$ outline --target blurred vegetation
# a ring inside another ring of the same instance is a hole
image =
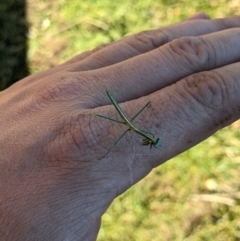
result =
[[[203,241],[207,240],[228,241],[236,241],[240,239],[240,141],[239,122],[236,122],[190,150],[157,168],[143,180],[116,199],[102,219],[102,227],[99,234],[98,241],[104,241],[122,240],[127,241],[139,240],[163,241]],[[161,0],[157,1],[151,0],[124,0],[120,1],[102,0],[87,0],[83,1],[71,0],[28,0],[29,22],[31,26],[29,34],[29,50],[28,54],[30,69],[32,73],[52,67],[72,57],[81,52],[123,37],[129,34],[153,28],[161,27],[182,20],[199,11],[203,11],[209,14],[212,18],[229,16],[235,14],[240,14],[240,0],[234,0]]]
[[[28,75],[27,56],[27,32],[28,30],[26,18],[26,5],[25,0],[9,0],[5,1],[1,1],[0,4],[0,71],[0,91],[22,78]]]
[[[183,0],[179,1],[173,0],[162,0],[158,1],[150,0],[125,0],[121,1],[101,0],[87,0],[83,1],[71,0],[41,0],[37,1],[29,0],[28,12],[31,25],[30,34],[30,49],[29,54],[31,71],[36,72],[56,65],[87,49],[90,49],[102,44],[117,40],[127,35],[148,29],[157,28],[168,25],[175,22],[181,21],[191,15],[199,11],[205,11],[212,17],[222,17],[239,13],[239,0],[190,0]]]

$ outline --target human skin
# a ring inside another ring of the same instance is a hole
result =
[[[114,199],[148,174],[152,169],[200,142],[222,128],[240,118],[240,16],[211,20],[203,15],[162,29],[146,31],[81,54],[64,64],[47,71],[27,77],[0,93],[0,240],[11,241],[55,241],[96,240],[100,225],[102,215]],[[131,117],[150,100],[152,104],[140,114],[133,123],[138,127],[151,132],[162,139],[162,147],[151,149],[141,145],[141,136],[130,132],[117,144],[107,156],[103,157],[109,147],[127,127],[98,117],[96,113],[115,118],[119,118],[116,111],[105,93],[106,87],[110,90],[124,111]]]

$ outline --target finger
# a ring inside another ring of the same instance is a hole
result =
[[[62,64],[62,66],[65,65],[73,63],[78,62],[88,57],[93,53],[97,53],[96,52],[103,49],[104,48],[109,46],[114,43],[114,42],[112,43],[104,44],[99,46],[95,48],[91,51],[87,51],[78,55],[73,58]],[[191,16],[184,21],[186,21],[190,20],[205,19],[210,19],[210,17],[206,14],[202,12],[200,12]],[[120,41],[122,41],[121,39]]]
[[[76,56],[62,64],[61,66],[63,66],[74,63],[79,62],[88,57],[92,54],[97,52],[97,51],[101,50],[106,47],[107,47],[114,43],[107,43],[109,44],[104,44],[99,46],[95,48],[91,51],[87,51]],[[195,15],[189,17],[186,21],[190,20],[205,19],[210,19],[210,17],[206,14],[202,12],[201,12],[194,14]]]
[[[97,69],[112,65],[123,61],[143,53],[145,53],[159,47],[172,40],[184,36],[196,36],[239,26],[239,17],[230,17],[230,18],[214,20],[202,20],[191,22],[193,21],[187,21],[182,23],[171,25],[161,29],[146,31],[130,36],[109,44],[98,47],[94,50],[82,53],[65,65],[64,64],[43,72],[32,75],[28,77],[18,85],[24,84],[24,85],[51,75],[57,72],[70,71],[74,72]]]
[[[104,44],[99,46],[95,48],[91,51],[87,51],[76,56],[62,64],[62,66],[70,64],[81,61],[82,60],[88,57],[93,53],[95,53],[100,50],[114,43],[107,43],[109,44]],[[205,19],[210,19],[210,17],[206,14],[202,12],[200,12],[191,16],[184,21],[186,21],[190,20]]]
[[[227,30],[199,37],[187,37],[176,40],[158,49],[114,66],[110,69],[107,69],[106,75],[103,70],[99,75],[103,77],[102,85],[107,87],[113,92],[115,92],[115,98],[120,102],[132,99],[135,99],[167,86],[174,83],[180,79],[197,72],[213,69],[225,65],[233,63],[240,60],[240,52],[235,50],[240,49],[240,28],[235,28],[233,29]],[[109,103],[108,99],[104,98],[105,104]]]
[[[69,64],[70,64],[81,61],[84,59],[85,59],[91,55],[91,54],[95,53],[100,50],[101,50],[106,47],[107,47],[114,43],[107,43],[109,44],[104,44],[99,46],[95,48],[91,51],[88,51],[78,55],[73,58],[62,64],[62,66]],[[204,19],[210,19],[210,17],[206,14],[202,12],[198,12],[200,13],[197,13],[192,16],[191,16],[187,19],[185,21],[191,20]],[[115,44],[117,42],[116,40]],[[122,41],[121,39],[120,41]]]
[[[81,61],[85,59],[94,53],[95,53],[100,50],[109,46],[114,43],[110,43],[106,44],[103,44],[95,48],[91,51],[87,51],[80,54],[79,54],[71,59],[67,61],[59,66],[55,67],[60,69],[60,68],[69,64],[72,64],[77,62],[79,63]],[[200,12],[202,13],[198,13],[188,18],[187,20],[204,19],[210,19],[209,16],[204,13]]]
[[[240,22],[239,17],[230,17],[230,18],[211,20],[202,19],[193,21],[185,21],[181,23],[171,25],[167,27],[161,29],[146,31],[127,37],[110,45],[105,48],[101,49],[87,58],[71,67],[71,71],[78,71],[98,69],[118,63],[155,49],[177,38],[185,36],[197,36],[240,26]]]
[[[159,165],[162,162],[190,148],[208,137],[220,129],[232,123],[240,118],[240,63],[236,63],[210,71],[198,73],[190,76],[169,87],[165,90],[161,90],[153,94],[152,107],[148,116],[152,120],[153,129],[158,135],[162,137],[162,149],[158,154],[160,158],[156,156],[153,166]]]
[[[191,16],[184,21],[187,21],[191,20],[204,19],[210,19],[210,17],[206,14],[202,12],[198,12],[200,13],[197,13],[192,16]]]

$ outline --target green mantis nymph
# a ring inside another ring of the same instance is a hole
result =
[[[129,120],[126,116],[125,114],[112,95],[108,89],[106,89],[106,92],[110,100],[119,114],[123,121],[116,120],[99,114],[96,115],[102,118],[108,119],[108,120],[123,124],[129,127],[128,128],[125,132],[122,133],[122,134],[114,143],[107,152],[104,156],[106,156],[112,149],[121,139],[127,132],[131,130],[140,135],[144,137],[141,144],[144,146],[146,145],[150,145],[150,149],[153,146],[157,148],[161,146],[161,139],[159,138],[155,139],[153,134],[149,132],[141,130],[135,127],[132,122],[144,109],[150,105],[150,102],[149,102],[138,112]]]

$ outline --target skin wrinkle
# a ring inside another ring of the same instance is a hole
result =
[[[192,97],[193,98],[202,106],[205,111],[200,113],[208,113],[208,116],[211,117],[213,113],[217,110],[221,111],[221,114],[225,113],[222,121],[218,123],[212,125],[219,128],[218,129],[224,126],[223,124],[228,120],[232,118],[232,114],[229,113],[229,111],[222,111],[223,107],[228,101],[223,101],[229,98],[226,98],[227,94],[227,90],[224,79],[222,79],[221,75],[218,74],[215,70],[213,75],[213,72],[207,72],[203,73],[202,78],[203,76],[203,80],[201,80],[201,76],[199,80],[200,81],[193,81],[194,78],[190,77],[186,78],[186,80],[191,80],[186,82],[190,84],[190,87],[193,86],[198,89],[198,90],[191,93],[186,89],[187,93],[188,91]],[[203,96],[201,97],[200,98],[194,95],[194,93],[202,93]],[[206,103],[206,99],[204,96],[209,96],[209,90],[211,94],[211,99],[208,98]],[[204,117],[203,121],[206,122],[206,117]],[[199,90],[199,86],[203,90],[201,91]],[[219,84],[215,82],[219,82],[219,79],[221,84]],[[224,87],[220,87],[223,83]],[[200,100],[205,100],[203,101]]]
[[[201,41],[199,37],[183,37],[181,38],[173,41],[169,43],[169,47],[172,51],[174,55],[177,55],[177,58],[183,58],[187,61],[186,66],[190,67],[191,68],[189,72],[198,72],[202,70],[208,63],[209,57],[209,53],[203,41]]]
[[[39,91],[37,98],[39,95],[40,99],[39,97],[39,103],[48,103],[48,106],[51,102],[53,103],[57,100],[59,100],[58,94],[56,94],[56,89],[58,89],[58,84],[52,87],[51,85],[50,87],[47,85],[43,85],[40,92]]]
[[[224,75],[227,75],[227,78],[223,78],[223,76],[218,73],[218,72],[214,70],[212,71],[218,78],[218,82],[220,82],[222,86],[223,87],[219,89],[223,92],[221,94],[222,97],[223,95],[222,100],[219,104],[221,106],[226,106],[226,102],[227,104],[231,98],[230,99],[231,95],[229,92],[230,91],[228,85],[228,84],[225,79],[230,79],[230,78],[232,79],[232,78],[231,74],[227,71],[224,71]],[[232,80],[233,83],[236,81]],[[225,99],[225,103],[224,101]]]
[[[198,113],[192,108],[193,109],[185,108],[178,108],[178,106],[185,106],[185,103],[188,103],[188,100],[192,98],[190,97],[182,94],[182,92],[187,93],[181,88],[177,88],[180,86],[176,85],[176,89],[175,94],[173,97],[172,101],[174,108],[172,108],[173,110],[173,116],[176,116],[176,119],[174,128],[175,130],[180,129],[180,130],[183,129],[191,130],[192,127],[188,124],[187,126],[185,123],[190,123],[194,125],[196,125],[200,118],[201,118],[203,122],[205,120],[200,116],[195,114]],[[180,133],[178,133],[174,136],[178,137]],[[178,114],[178,113],[180,109],[180,114]],[[174,104],[176,101],[176,105]],[[174,107],[177,106],[177,108]],[[180,118],[177,117],[180,116]],[[180,122],[181,124],[181,125],[179,124]],[[190,110],[190,114],[189,112]]]
[[[124,50],[120,53],[118,53],[118,55],[113,59],[117,61],[111,61],[111,65],[125,61],[125,59],[129,59],[139,55],[142,54],[142,50],[141,52],[139,47],[139,50],[137,44],[139,43],[135,42],[136,47],[135,45],[134,47],[134,43],[130,37],[128,42],[127,40],[127,38],[125,43],[121,42],[122,43],[118,43],[118,47],[120,47]],[[114,48],[111,52],[109,49],[109,52],[103,54],[108,54],[108,58],[110,59],[113,54],[114,51],[116,51],[116,46],[111,46]]]
[[[199,37],[203,44],[204,42],[203,47],[200,48],[200,52],[201,52],[202,49],[204,49],[204,52],[207,57],[206,58],[205,66],[203,63],[203,68],[206,69],[206,68],[210,70],[210,69],[215,68],[213,67],[217,65],[216,63],[216,59],[217,60],[219,61],[220,57],[219,58],[219,53],[222,53],[225,47],[221,48],[218,46],[219,49],[217,50],[216,49],[213,43],[206,38],[202,37]],[[219,52],[217,54],[216,50],[217,51]],[[199,52],[199,54],[200,56],[201,54]],[[205,51],[206,48],[207,51]],[[220,65],[222,64],[217,64]],[[221,60],[220,62],[222,62]],[[209,47],[210,46],[212,47]]]
[[[102,190],[103,193],[107,193],[110,191],[106,189],[106,187],[105,183],[107,183],[109,182],[109,178],[107,174],[109,173],[105,172],[106,173],[106,177],[104,178],[100,177],[98,178],[94,177],[94,181],[91,181],[81,182],[81,184],[78,183],[75,185],[71,183],[73,179],[67,179],[70,183],[69,182],[69,187],[67,186],[68,189],[70,187],[73,189],[70,191],[66,189],[67,193],[67,195],[72,194],[77,194],[78,192],[85,191],[89,191],[88,189],[80,187],[86,185],[86,184],[90,185],[91,184],[93,186],[97,184],[101,186],[98,187],[98,190]],[[94,174],[96,173],[96,175],[100,173],[93,172]],[[92,174],[92,170],[91,172],[90,170],[90,174]],[[70,173],[72,172],[68,173],[66,174],[72,174]],[[75,174],[80,174],[78,173],[77,173]],[[92,195],[90,196],[95,196],[93,195]]]
[[[84,138],[85,141],[89,140],[85,148],[87,149],[85,150],[92,150],[93,154],[96,150],[96,146],[97,147],[101,146],[99,140],[96,140],[95,136],[96,128],[96,127],[93,128],[92,126],[93,124],[90,119],[92,116],[90,113],[90,118],[88,118],[88,123],[87,121],[86,125],[84,123],[84,126],[86,126],[88,127],[86,128],[83,127],[79,129],[81,130],[85,130],[85,133],[82,132],[81,134]],[[83,126],[83,123],[82,124],[79,118],[78,120],[79,126]],[[98,127],[97,130],[99,129]],[[96,116],[95,118],[97,118]],[[89,141],[90,139],[90,143]]]
[[[57,134],[53,136],[52,137],[47,143],[45,146],[46,153],[49,153],[49,157],[51,157],[52,153],[49,151],[52,147],[53,145],[53,149],[60,151],[59,155],[57,156],[55,154],[54,159],[50,159],[50,163],[54,163],[58,164],[57,167],[60,167],[62,164],[63,163],[68,163],[64,160],[68,158],[64,158],[67,152],[67,149],[62,147],[62,138],[63,134],[62,131],[58,130],[60,131],[54,132]],[[69,144],[70,143],[66,142],[67,145],[69,145]],[[69,151],[70,149],[70,147],[68,146]],[[59,156],[61,156],[61,158],[57,157]],[[49,163],[46,164],[49,165]],[[61,165],[60,164],[61,162]]]
[[[63,133],[59,134],[59,143],[63,142],[62,141],[63,139],[65,144],[66,143],[68,148],[64,150],[65,149],[61,148],[62,152],[63,153],[65,154],[72,149],[71,144],[72,143],[69,143],[67,135],[69,134],[65,131],[63,131],[65,129],[63,126],[62,132]],[[61,146],[62,146],[62,144],[58,145]]]
[[[90,86],[91,88],[95,87],[88,83],[90,81],[87,77],[89,76],[85,75],[84,74],[85,78],[83,79],[79,78],[79,76],[75,76],[73,73],[69,72],[66,73],[68,74],[60,74],[61,80],[61,82],[63,86],[64,87],[62,92],[65,94],[65,98],[66,96],[68,101],[69,99],[69,95],[73,96],[73,98],[69,100],[76,100],[76,97],[79,97],[78,94],[84,92],[86,97],[91,93],[89,90]],[[78,106],[83,108],[82,104],[85,104],[83,103],[82,102],[80,106],[78,101]],[[78,84],[81,80],[81,85],[78,85],[77,82]],[[70,91],[67,90],[70,89]],[[59,86],[59,83],[58,84]]]
[[[23,227],[23,224],[24,226],[24,227],[28,227],[28,223],[24,223],[26,224],[24,225],[22,222],[19,222],[15,225],[13,225],[13,228],[9,230],[9,236],[13,231],[13,233],[17,232],[18,228],[20,230],[24,230],[21,228],[18,227]],[[25,217],[27,217],[26,214],[27,214],[26,210],[22,209],[23,210],[19,213],[18,211],[18,215],[18,216],[22,216],[20,215],[19,214],[23,214],[22,215],[25,220],[29,220]],[[38,212],[37,209],[34,208],[33,210],[35,210],[35,212],[33,211],[31,215],[33,216],[38,213],[39,218],[40,217]],[[16,216],[15,216],[14,220],[17,221]],[[32,207],[32,202],[31,205]],[[40,194],[41,196],[41,193]]]
[[[77,81],[75,80],[71,80],[73,81],[67,81],[64,83],[59,83],[57,86],[58,89],[56,89],[56,95],[60,95],[60,98],[64,97],[63,101],[64,100],[68,100],[66,101],[74,100],[76,95],[77,95],[78,91],[77,87],[75,87],[77,86],[73,83]],[[69,98],[70,97],[72,98]]]
[[[160,43],[154,43],[159,40],[158,39],[156,36],[157,35],[152,35],[152,31],[144,31],[135,35],[127,41],[128,45],[129,43],[131,47],[132,48],[138,51],[138,54],[141,54],[152,50],[160,46],[161,41],[158,42]],[[135,44],[135,40],[137,40],[138,44],[138,45]],[[158,31],[157,29],[156,31]],[[143,47],[142,45],[143,43]],[[137,46],[134,46],[135,45]]]
[[[205,83],[208,85],[208,89],[212,92],[212,97],[214,98],[210,99],[213,101],[209,104],[219,109],[219,107],[222,107],[227,105],[224,103],[228,103],[228,97],[226,100],[227,95],[227,91],[229,87],[227,88],[224,80],[221,74],[220,74],[216,71],[212,71],[210,75],[209,72],[207,78],[211,79]],[[218,100],[215,100],[216,99]]]
[[[101,124],[100,129],[103,130],[104,133],[107,134],[105,139],[107,140],[111,138],[112,135],[110,134],[112,129],[114,128],[112,123],[109,125],[112,125],[108,128],[104,127],[108,125],[108,123],[103,123],[105,124]],[[99,146],[105,148],[103,149],[107,149],[109,148],[105,147],[104,142],[103,143],[101,136],[98,140],[98,143],[97,143]],[[115,131],[112,132],[115,133]]]
[[[93,146],[97,146],[95,145],[100,143],[101,144],[99,140],[100,140],[102,135],[101,135],[105,130],[106,129],[104,125],[99,122],[96,121],[97,126],[96,128],[92,128],[91,125],[96,122],[92,121],[91,120],[92,116],[93,118],[97,118],[96,114],[91,114],[90,112],[89,120],[88,124],[91,131],[91,133],[95,133],[95,136]],[[105,124],[107,124],[106,122]]]
[[[136,52],[136,53],[135,57],[136,56],[140,54],[142,54],[142,53],[139,46],[139,49],[138,46],[135,46],[135,43],[133,43],[129,41],[130,42],[125,43],[130,47],[132,47],[130,48],[134,51],[132,52]],[[135,40],[139,41],[141,40],[137,39]]]
[[[112,104],[111,103],[105,95],[105,91],[104,90],[109,86],[103,84],[105,83],[101,80],[103,79],[107,81],[109,80],[109,82],[109,83],[115,79],[116,81],[117,77],[114,75],[115,76],[111,76],[111,80],[108,79],[110,78],[106,76],[105,77],[104,71],[100,70],[95,70],[97,71],[92,71],[89,73],[87,73],[83,76],[85,77],[84,79],[85,85],[89,87],[87,87],[83,89],[85,93],[85,97],[90,97],[89,100],[90,101],[85,101],[84,105],[81,107],[85,109],[90,109],[99,108],[108,104]],[[101,88],[97,87],[97,85],[100,85],[99,83],[103,83],[101,86]],[[107,99],[107,103],[103,103],[102,99],[103,100]],[[86,88],[89,93],[89,94],[86,95]],[[91,88],[89,88],[90,84],[87,82],[91,82]],[[82,80],[78,80],[81,81],[82,83]]]
[[[57,217],[58,215],[63,216],[63,219],[72,219],[70,218],[76,216],[78,220],[82,219],[82,218],[87,215],[84,213],[87,213],[86,208],[92,202],[94,202],[97,194],[95,195],[87,195],[86,198],[87,198],[86,202],[79,202],[78,199],[74,200],[74,204],[72,199],[71,202],[71,207],[70,207],[67,209],[65,209],[60,212],[57,210],[60,210],[61,207],[65,207],[66,205],[66,203],[62,203],[61,205],[54,203],[52,203],[54,204],[49,206],[51,209],[53,214],[52,217]],[[101,194],[103,197],[109,194],[109,192],[105,191],[107,192],[100,192],[100,196]],[[80,210],[81,209],[85,210],[84,212],[76,212],[76,210]],[[58,197],[61,198],[61,196]],[[90,201],[91,200],[93,201]],[[71,224],[72,226],[72,223]]]
[[[82,116],[78,114],[77,117],[78,118],[72,117],[72,120],[70,121],[71,125],[67,128],[66,132],[67,134],[68,130],[71,135],[71,138],[74,142],[77,148],[80,150],[82,149],[82,147],[77,139],[79,135],[79,131],[77,130],[86,130],[88,133],[87,129],[88,130],[90,131],[90,136],[92,136],[91,132],[91,124],[89,121],[86,125],[85,122],[80,121],[81,118],[79,117]],[[86,147],[88,150],[91,145],[90,145],[89,141],[85,140]],[[91,143],[94,139],[92,137],[88,139],[92,140],[91,141]],[[82,126],[86,126],[86,128],[84,127]],[[82,134],[83,136],[83,133]],[[88,134],[89,136],[89,133]]]
[[[22,116],[22,117],[27,115],[33,111],[37,112],[40,111],[43,104],[41,101],[42,99],[40,95],[41,94],[35,96],[31,95],[25,96],[25,97],[24,101],[19,101],[18,104],[18,110],[17,114],[18,114],[16,118],[20,117],[18,116]],[[49,105],[45,106],[48,107],[49,107]],[[40,96],[40,98],[38,98],[39,96]]]
[[[71,208],[69,207],[68,209],[64,208],[66,205],[67,207],[66,203],[63,203],[62,206],[63,208],[61,209],[55,210],[56,208],[55,204],[49,206],[49,210],[51,210],[50,216],[51,218],[51,220],[58,220],[58,216],[62,216],[61,220],[60,218],[59,220],[60,224],[58,225],[61,229],[61,222],[66,222],[66,220],[72,221],[73,216],[74,217],[77,217],[78,220],[82,220],[86,216],[88,212],[86,209],[87,206],[91,203],[89,199],[87,199],[86,202],[79,203],[78,200],[75,200],[73,204],[73,200],[71,200],[71,205],[70,203]],[[84,213],[83,211],[81,212],[77,211],[76,210],[84,210]],[[55,209],[50,209],[53,207],[55,207]],[[58,208],[62,207],[58,205],[57,207],[60,207]],[[51,203],[55,203],[53,202],[51,201]],[[61,197],[62,196],[58,197],[61,198]],[[57,211],[60,210],[62,211]],[[76,211],[73,212],[74,210]],[[70,223],[72,224],[71,221]]]
[[[162,105],[163,107],[163,111],[162,109],[161,113],[165,113],[165,116],[162,116],[161,119],[164,124],[165,120],[164,122],[165,119],[169,119],[172,121],[168,121],[168,123],[164,125],[165,132],[167,132],[167,134],[163,134],[165,133],[161,130],[160,131],[160,136],[163,140],[169,138],[169,135],[171,135],[171,138],[177,140],[179,144],[185,142],[187,142],[183,139],[186,138],[186,135],[183,135],[182,131],[187,129],[183,126],[186,125],[181,121],[183,115],[182,112],[182,108],[178,108],[178,104],[176,105],[174,104],[175,94],[179,93],[180,97],[182,92],[181,88],[179,92],[179,90],[175,91],[172,91],[172,98],[174,99],[171,99],[171,95],[168,94],[166,89],[165,91],[166,97],[168,100],[170,98],[169,102],[173,104],[169,105],[166,101],[166,104]],[[164,141],[161,149],[161,152],[164,152],[164,146]],[[157,165],[158,162],[154,163],[153,162],[153,167],[157,166],[158,164]],[[180,107],[186,105],[182,104],[181,103]],[[180,138],[184,141],[179,141],[179,137]],[[183,94],[184,98],[186,98],[185,94],[184,96]],[[180,125],[182,122],[184,125]],[[180,128],[177,128],[179,124]],[[167,88],[173,88],[171,87],[173,86],[169,87]],[[170,124],[173,122],[175,124]],[[169,125],[170,129],[168,130]],[[151,113],[153,112],[155,111],[151,111]],[[174,120],[173,118],[175,118],[175,122]],[[176,146],[174,147],[178,149]],[[163,98],[162,98],[160,99],[165,99]],[[204,122],[201,123],[204,124]],[[168,148],[169,147],[165,147],[166,148]]]
[[[219,107],[224,105],[226,95],[226,91],[224,91],[226,85],[223,85],[224,81],[221,75],[216,71],[212,71],[210,75],[210,73],[206,73],[206,75],[204,76],[206,80],[205,83],[207,85],[208,89],[211,93],[212,98],[211,99],[209,102],[209,106],[212,106],[212,110],[219,109]],[[216,99],[217,99],[217,101],[213,100]]]
[[[173,76],[177,76],[179,72],[179,64],[174,61],[173,62],[174,58],[171,57],[171,53],[172,54],[169,50],[171,50],[171,48],[160,48],[156,51],[159,51],[159,54],[164,58],[162,58],[164,63],[160,65],[163,65],[163,67],[165,63],[165,69],[162,70],[163,76],[168,76],[172,79],[175,77]],[[167,83],[165,79],[164,82],[164,86],[160,86],[163,88],[168,86],[172,84],[172,82]],[[168,70],[170,69],[166,66],[174,66],[171,69],[171,71]],[[160,82],[164,81],[161,79],[159,79]],[[184,66],[181,66],[181,68],[184,68]],[[163,73],[167,72],[166,73],[166,74]],[[154,55],[153,56],[154,58]]]
[[[82,124],[79,123],[79,120],[76,120],[77,123],[74,123],[74,120],[71,120],[70,123],[70,125],[66,125],[64,128],[64,133],[65,141],[68,143],[70,151],[73,148],[71,147],[73,143],[77,148],[79,150],[81,150],[88,149],[89,143],[89,142],[85,137],[85,133],[82,132],[87,130],[84,129],[86,128],[81,128]],[[79,133],[80,130],[80,135],[83,137],[83,141],[80,143],[76,138],[79,134]],[[73,131],[78,127],[79,130],[78,132]],[[84,143],[84,145],[81,144]],[[70,135],[70,140],[69,138]],[[85,148],[83,148],[84,146]]]
[[[179,35],[175,33],[177,32],[171,30],[171,28],[167,27],[168,28],[160,29],[159,31],[161,34],[161,46],[159,43],[158,47],[162,46],[172,41],[178,37],[175,37]],[[176,26],[178,25],[175,25],[175,29],[176,31]]]
[[[70,138],[72,139],[74,145],[80,150],[81,150],[81,148],[78,143],[76,139],[74,134],[74,130],[76,127],[76,125],[74,125],[75,127],[74,126],[73,131],[71,127],[69,129]],[[71,143],[72,145],[72,142]],[[70,145],[69,146],[70,148]]]
[[[209,76],[208,72],[202,72],[201,75],[197,75],[197,80],[195,77],[196,75],[192,75],[185,78],[187,86],[187,89],[185,89],[190,95],[192,99],[193,99],[201,106],[202,106],[206,113],[209,111],[208,115],[211,116],[211,114],[214,110],[213,105],[212,107],[210,103],[214,100],[211,99],[214,97],[214,94],[209,86],[209,80],[210,76]],[[206,99],[207,97],[207,101]]]

